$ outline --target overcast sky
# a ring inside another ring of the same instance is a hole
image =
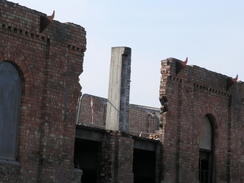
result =
[[[161,107],[158,100],[159,92],[160,74],[161,60],[172,57],[182,60],[188,57],[188,65],[196,65],[234,78],[238,74],[240,80],[244,81],[244,1],[240,0],[153,0],[52,0],[43,0],[39,1],[29,0],[12,0],[12,1],[44,13],[51,15],[53,10],[56,10],[55,20],[62,22],[71,22],[83,26],[87,32],[87,49],[84,59],[84,71],[80,77],[80,82],[83,88],[81,92],[107,98],[108,88],[109,69],[111,53],[111,47],[120,46],[132,47],[132,67],[131,80],[130,103],[156,107]]]

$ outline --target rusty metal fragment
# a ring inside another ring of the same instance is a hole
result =
[[[228,77],[226,80],[227,84],[226,85],[226,90],[228,91],[231,86],[235,83],[236,83],[238,79],[238,75],[237,74],[236,78],[232,78]]]
[[[187,59],[183,62],[179,62],[181,61],[176,62],[176,75],[186,66],[188,61],[188,57],[185,58]]]
[[[50,16],[40,16],[40,32],[43,32],[46,28],[52,21],[53,20],[55,15],[55,11],[52,12],[54,13]]]

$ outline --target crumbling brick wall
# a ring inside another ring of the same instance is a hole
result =
[[[155,108],[142,106],[138,105],[131,104],[129,110],[130,111],[129,116],[130,121],[129,126],[129,131],[134,134],[137,135],[139,134],[140,136],[145,137],[149,137],[151,133],[152,134],[159,130],[159,109]]]
[[[160,97],[166,97],[168,112],[163,114],[161,120],[162,126],[164,150],[163,159],[163,172],[164,182],[198,182],[198,168],[200,129],[201,121],[205,115],[211,116],[214,133],[213,141],[214,145],[213,162],[213,180],[217,182],[243,182],[244,169],[243,158],[243,141],[244,121],[243,114],[244,110],[243,101],[244,96],[243,94],[244,84],[240,82],[236,83],[229,77],[216,73],[207,70],[196,66],[184,66],[184,62],[171,58],[162,61],[160,93]]]
[[[22,79],[22,90],[18,140],[18,149],[16,161],[0,160],[0,182],[80,182],[81,171],[74,170],[73,159],[75,132],[75,122],[77,101],[81,88],[78,82],[78,78],[82,71],[84,52],[86,48],[86,40],[84,28],[74,24],[68,23],[64,24],[57,21],[53,21],[40,33],[41,18],[45,19],[47,15],[4,0],[0,2],[0,32],[1,36],[0,45],[0,62],[10,62],[16,67],[20,74]]]
[[[87,94],[84,94],[81,99],[80,106],[79,120],[78,124],[89,125],[95,126],[98,127],[103,128],[105,127],[106,115],[107,103],[107,99]]]
[[[155,108],[137,105],[131,104],[129,104],[129,133],[131,133],[134,135],[139,135],[145,137],[149,137],[149,134],[154,133],[159,130],[159,109]],[[79,123],[81,125],[93,126],[96,127],[103,128],[105,127],[107,107],[108,100],[103,98],[87,94],[85,94],[82,96],[80,108]]]

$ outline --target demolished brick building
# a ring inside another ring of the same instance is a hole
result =
[[[99,97],[85,94],[81,100],[79,119],[76,132],[75,161],[84,172],[82,179],[85,182],[158,182],[161,178],[161,161],[157,161],[161,158],[161,142],[152,136],[148,137],[159,130],[159,109],[136,105],[129,104],[130,76],[131,49],[126,47],[114,47],[112,50],[108,99],[104,99]]]
[[[199,182],[229,182],[244,182],[244,163],[243,159],[244,155],[244,114],[244,83],[218,73],[213,72],[197,66],[185,66],[185,63],[173,58],[162,61],[160,92],[160,98],[167,98],[166,104],[169,112],[161,116],[162,130],[162,141],[164,149],[163,158],[163,174],[165,182]]]
[[[85,29],[79,26],[69,23],[64,24],[53,20],[53,16],[48,17],[44,14],[4,0],[0,4],[0,32],[1,36],[0,65],[0,182],[6,183],[13,182],[34,183],[55,182],[62,183],[81,182],[81,177],[83,183],[169,183],[178,182],[182,183],[197,182],[211,183],[244,182],[244,116],[244,84],[226,76],[195,66],[188,66],[185,62],[172,58],[161,61],[160,101],[162,106],[158,109],[139,105],[129,104],[131,51],[128,47],[117,47],[112,49],[109,94],[107,99],[87,94],[82,95],[81,101],[77,108],[77,100],[80,94],[79,76],[82,72],[83,58],[86,47]]]
[[[76,135],[77,139],[85,139],[97,142],[97,167],[98,182],[126,182],[146,183],[153,182],[165,182],[169,183],[176,182],[184,183],[193,182],[211,183],[216,182],[243,182],[244,170],[243,124],[244,120],[243,115],[244,87],[243,83],[229,77],[195,66],[186,66],[187,60],[185,62],[172,58],[161,61],[160,102],[161,102],[160,115],[158,109],[136,105],[128,105],[129,112],[128,127],[127,131],[118,129],[112,130],[106,124],[108,105],[112,106],[115,112],[120,113],[117,107],[110,100],[85,94],[82,99],[81,104],[80,117]],[[101,136],[98,139],[92,130],[96,129]],[[89,168],[84,162],[82,168],[85,172]],[[87,131],[87,135],[81,135],[83,131]],[[103,179],[103,175],[112,179]],[[111,62],[112,62],[114,53],[112,52]],[[129,82],[129,77],[124,79]],[[154,118],[149,121],[149,116]],[[122,52],[121,56],[122,60],[124,56]],[[126,87],[120,91],[125,91]]]
[[[77,98],[79,97],[81,88],[78,82],[82,69],[84,52],[86,48],[86,33],[83,27],[70,23],[62,23],[53,20],[54,12],[51,17],[44,14],[5,0],[0,0],[0,33],[1,37],[0,44],[0,182],[5,183],[13,182],[14,183],[20,182],[27,183],[41,182],[45,183],[50,182],[80,182],[82,171],[74,168],[73,162],[74,150],[75,126]]]

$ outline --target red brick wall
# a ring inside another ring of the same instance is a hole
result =
[[[244,83],[234,83],[228,91],[227,84],[228,77],[196,66],[184,66],[177,75],[177,64],[182,62],[173,58],[162,61],[160,93],[161,96],[166,96],[168,100],[168,113],[164,114],[161,122],[164,124],[163,133],[164,134],[163,141],[164,147],[163,162],[164,166],[163,174],[165,182],[197,182],[199,150],[200,125],[202,120],[205,115],[209,115],[212,119],[213,129],[215,133],[214,142],[214,179],[218,182],[243,182],[244,169],[243,158],[244,157],[243,150],[243,121],[243,91]]]
[[[141,132],[141,136],[148,137],[150,133],[155,133],[159,128],[159,109],[155,108],[147,107],[138,105],[130,104],[129,107],[129,133],[131,133],[135,135],[139,135]],[[80,115],[79,119],[79,123],[84,125],[104,128],[106,119],[107,99],[102,98],[86,94],[85,93],[82,97],[81,102]],[[91,107],[91,99],[93,102],[93,107]]]
[[[80,179],[81,173],[73,170],[73,158],[75,130],[75,121],[77,100],[81,88],[78,82],[78,77],[82,71],[83,57],[86,45],[85,31],[82,27],[72,24],[63,24],[53,20],[48,27],[40,34],[40,16],[47,16],[44,14],[18,5],[7,1],[1,1],[0,4],[0,31],[1,37],[0,44],[1,48],[0,53],[0,62],[5,61],[10,61],[19,69],[23,80],[23,94],[21,100],[21,106],[19,128],[18,153],[17,160],[12,162],[0,160],[0,174],[1,182],[74,182]]]
[[[103,128],[105,127],[106,116],[107,104],[107,99],[86,94],[84,94],[81,99],[80,111],[79,122],[80,124],[89,125],[90,125]],[[91,105],[91,101],[93,102],[93,106]]]
[[[111,166],[112,168],[111,183],[122,183],[129,182],[127,183],[133,182],[133,170],[132,172],[133,164],[133,157],[134,143],[134,139],[130,138],[124,137],[119,133],[114,132],[116,133],[111,133],[110,139],[111,157]]]
[[[143,106],[135,105],[131,104],[129,110],[130,108],[129,119],[130,120],[129,127],[129,131],[132,133],[136,135],[141,134],[141,136],[146,137],[151,133],[155,133],[158,129],[159,131],[159,110],[155,108],[152,108]]]

